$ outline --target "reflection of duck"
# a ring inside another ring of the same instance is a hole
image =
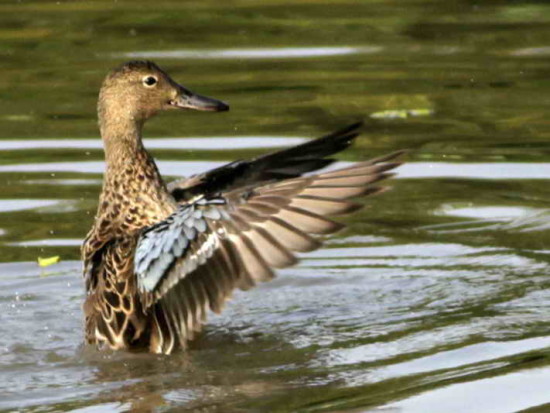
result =
[[[196,412],[221,411],[219,412],[249,411],[246,401],[279,393],[286,389],[288,384],[288,376],[279,372],[277,368],[283,360],[293,366],[308,366],[316,354],[316,349],[297,349],[287,343],[288,337],[278,335],[261,335],[251,342],[243,332],[226,331],[216,329],[192,342],[193,352],[176,352],[169,357],[151,357],[147,354],[132,352],[119,352],[108,354],[99,353],[89,346],[83,346],[78,359],[93,369],[93,373],[86,382],[91,386],[101,386],[102,392],[95,402],[119,404],[124,411],[139,412],[157,412],[161,410]],[[258,364],[267,369],[275,369],[276,373],[266,375],[258,372]],[[235,355],[241,358],[239,368],[235,368]],[[273,358],[273,348],[278,350]],[[221,345],[225,351],[219,351]]]
[[[235,288],[246,289],[274,277],[272,269],[294,265],[297,260],[292,252],[310,251],[322,245],[316,235],[331,234],[344,226],[325,217],[356,211],[361,205],[347,199],[378,193],[384,188],[371,185],[390,175],[385,172],[399,165],[394,160],[400,152],[335,171],[302,177],[304,173],[320,169],[334,161],[325,157],[347,148],[357,135],[358,124],[314,141],[247,161],[237,161],[196,176],[165,185],[154,161],[142,145],[141,130],[144,122],[161,110],[182,108],[209,111],[227,111],[229,106],[220,101],[195,94],[177,84],[152,62],[130,62],[108,74],[102,86],[98,103],[99,122],[105,149],[107,167],[95,222],[82,247],[87,295],[85,306],[87,341],[115,349],[145,348],[158,353],[169,353],[187,343],[200,328],[208,308],[218,313]]]

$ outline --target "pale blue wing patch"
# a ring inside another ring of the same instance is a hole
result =
[[[163,221],[148,228],[142,233],[138,242],[135,256],[134,269],[137,279],[138,287],[141,291],[151,293],[158,288],[170,267],[180,258],[185,256],[190,247],[191,243],[196,242],[199,234],[207,232],[208,228],[207,219],[216,220],[229,218],[224,208],[226,202],[222,197],[212,199],[200,199],[193,203],[181,206],[171,215]],[[216,234],[211,233],[206,239],[205,245],[197,246],[195,256],[184,258],[183,262],[178,263],[178,273],[175,282],[194,270],[199,265],[205,262],[212,252],[216,245]]]

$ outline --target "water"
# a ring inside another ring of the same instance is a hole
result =
[[[537,1],[334,1],[258,1],[146,2],[45,1],[0,2],[0,245],[0,411],[41,412],[207,411],[212,412],[533,412],[550,412],[550,247],[550,211],[549,74],[550,5]],[[374,114],[358,144],[340,157],[345,163],[405,148],[412,149],[390,192],[368,202],[369,208],[348,219],[350,228],[327,241],[326,248],[303,256],[300,266],[282,271],[276,280],[248,292],[238,292],[221,316],[211,316],[206,330],[187,353],[165,356],[99,352],[83,345],[81,302],[83,297],[78,248],[95,211],[103,167],[94,111],[98,87],[107,70],[130,58],[153,58],[178,80],[195,91],[231,102],[231,111],[223,114],[167,113],[146,125],[146,141],[166,176],[185,175],[292,144]],[[36,264],[36,258],[58,256],[61,262],[43,269]]]

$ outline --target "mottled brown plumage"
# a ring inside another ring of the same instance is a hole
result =
[[[84,306],[87,341],[101,347],[115,349],[140,349],[167,354],[185,345],[200,329],[208,311],[220,312],[235,288],[246,289],[274,277],[273,269],[293,265],[298,261],[292,252],[312,251],[321,245],[320,236],[333,233],[344,226],[327,217],[350,213],[360,208],[362,204],[348,200],[384,191],[374,183],[392,175],[386,172],[396,167],[399,152],[339,170],[304,176],[333,162],[328,156],[348,147],[358,134],[356,125],[299,146],[246,161],[237,161],[211,171],[166,186],[153,160],[141,143],[141,130],[144,122],[159,111],[177,108],[224,112],[229,107],[222,102],[194,94],[176,83],[152,62],[129,62],[109,74],[102,85],[98,105],[99,123],[105,150],[106,170],[96,218],[82,248],[87,296]]]

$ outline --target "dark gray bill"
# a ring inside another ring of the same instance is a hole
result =
[[[219,100],[199,95],[187,90],[182,88],[182,93],[175,99],[170,101],[170,104],[173,106],[184,109],[190,109],[202,111],[212,111],[216,112],[227,111],[229,110],[229,106],[225,103]]]

